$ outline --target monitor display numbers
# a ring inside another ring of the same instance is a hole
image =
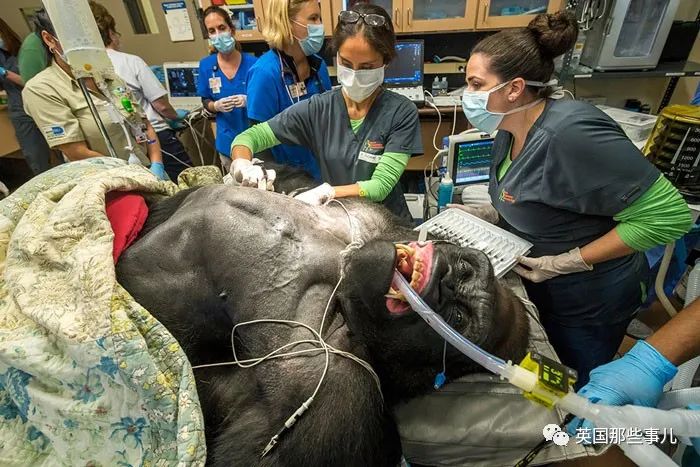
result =
[[[199,68],[167,68],[167,77],[169,90],[172,97],[197,97],[197,81],[199,72]]]
[[[489,181],[489,173],[491,162],[491,152],[493,144],[493,140],[487,141],[471,141],[459,143],[455,149],[455,163],[456,167],[454,181],[456,185]]]

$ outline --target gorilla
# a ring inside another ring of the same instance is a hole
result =
[[[215,366],[194,369],[206,427],[209,466],[397,466],[401,458],[400,438],[391,410],[398,402],[433,390],[434,376],[443,369],[443,351],[448,375],[456,377],[480,370],[474,363],[442,340],[407,304],[391,284],[396,267],[434,310],[460,333],[501,358],[520,361],[527,346],[528,322],[522,302],[496,279],[487,257],[483,253],[446,242],[417,242],[417,235],[382,206],[358,200],[341,200],[316,208],[282,194],[220,184],[184,191],[150,206],[149,216],[136,242],[124,252],[117,265],[117,280],[175,336],[194,366],[233,361],[232,344],[239,360],[258,358],[295,341],[305,341],[285,350],[302,354],[265,360],[254,366]],[[233,326],[255,320],[285,320],[301,322],[319,332],[328,345],[366,361],[379,378],[379,385],[369,370],[343,354],[327,353],[311,342],[315,336],[304,327],[265,321],[238,327],[232,334]],[[288,420],[318,388],[318,393],[293,425]],[[327,359],[330,363],[319,387]],[[291,192],[290,186],[277,189]]]

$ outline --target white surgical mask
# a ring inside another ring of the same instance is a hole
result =
[[[494,132],[499,126],[505,116],[523,111],[532,107],[540,103],[544,99],[537,99],[532,102],[503,113],[497,112],[492,112],[488,110],[488,104],[489,96],[494,92],[506,86],[509,82],[504,82],[487,91],[471,91],[465,90],[462,97],[462,103],[463,111],[467,119],[473,126],[482,131],[488,133]],[[547,87],[556,84],[556,79],[546,83],[531,81],[525,81],[526,85],[538,87]]]
[[[348,98],[357,103],[362,102],[368,98],[384,81],[384,65],[378,68],[365,70],[354,70],[338,64],[337,69],[337,76],[338,80],[342,86],[344,92]]]

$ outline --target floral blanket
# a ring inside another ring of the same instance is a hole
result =
[[[140,192],[148,203],[195,184],[221,183],[221,175],[215,167],[190,168],[179,177],[180,185],[158,181],[145,168],[127,165],[119,159],[99,158],[62,165],[35,178],[0,203],[0,465],[66,465],[117,466],[204,465],[206,454],[203,420],[191,367],[183,351],[173,337],[116,282],[112,253],[113,234],[105,212],[105,193],[115,190]]]

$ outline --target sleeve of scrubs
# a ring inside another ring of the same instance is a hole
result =
[[[29,86],[24,88],[22,94],[25,110],[32,118],[45,137],[49,146],[53,148],[59,145],[75,142],[86,141],[78,120],[73,114],[68,104],[64,102],[55,90],[48,87]]]
[[[547,150],[547,157],[542,172],[542,199],[552,205],[578,213],[613,217],[630,205],[649,189],[661,174],[641,153],[627,137],[619,126],[602,112],[592,107],[572,115],[554,129],[554,134]]]
[[[203,102],[206,100],[214,100],[211,94],[208,82],[209,77],[211,77],[211,69],[208,74],[206,73],[204,63],[206,59],[203,59],[199,65],[199,73],[197,81],[197,94],[201,97]]]
[[[398,107],[393,118],[393,124],[385,145],[384,151],[394,153],[417,154],[422,154],[423,150],[418,113],[417,109],[414,104],[406,99],[402,99],[403,101]]]
[[[662,174],[654,184],[639,198],[630,206],[616,215],[614,219],[620,223],[616,228],[620,237],[626,245],[638,251],[645,251],[655,246],[672,242],[688,232],[692,225],[692,217],[689,207],[678,191]]]
[[[167,92],[148,65],[138,56],[135,64],[137,71],[137,79],[141,86],[143,94],[146,100],[150,102],[157,100],[167,94]]]
[[[317,95],[308,100],[302,101],[286,109],[267,121],[275,137],[283,144],[296,145],[314,149],[313,138],[313,119],[311,116],[316,105]]]

